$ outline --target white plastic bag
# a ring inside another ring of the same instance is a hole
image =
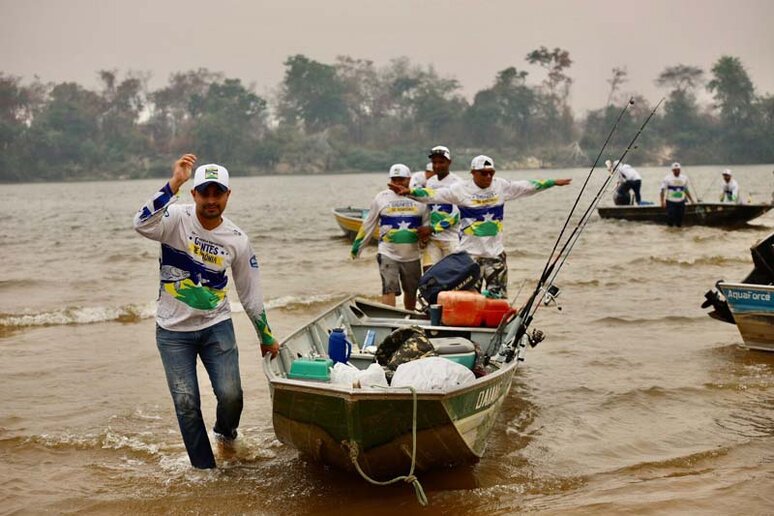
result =
[[[392,387],[412,387],[418,390],[447,390],[470,384],[475,381],[475,375],[467,367],[442,357],[428,357],[400,364],[394,373],[391,384]]]
[[[359,370],[353,365],[337,362],[334,366],[331,373],[331,383],[336,384],[345,385],[349,387],[362,387],[379,386],[388,387],[384,371],[381,366],[377,363],[370,364],[366,370]]]
[[[377,363],[373,363],[365,370],[358,372],[358,377],[361,387],[379,386],[386,387],[388,386],[384,369]]]
[[[330,380],[332,384],[339,384],[346,385],[351,387],[355,380],[359,371],[356,367],[341,362],[337,362],[332,369]]]

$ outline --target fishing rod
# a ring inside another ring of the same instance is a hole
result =
[[[545,295],[544,285],[550,276],[557,277],[553,273],[560,259],[564,258],[562,265],[566,259],[565,253],[571,244],[575,242],[590,218],[590,213],[600,200],[602,195],[609,185],[619,166],[631,149],[636,148],[635,144],[644,129],[652,118],[663,101],[663,97],[647,117],[622,154],[599,190],[578,222],[562,248],[554,258],[553,263],[550,263],[552,257],[547,258],[549,262],[529,299],[519,312],[517,318],[520,319],[514,333],[514,342],[518,342],[525,334],[540,304],[535,305],[535,301],[541,292]],[[506,352],[505,361],[508,362],[513,359],[515,350],[511,348]]]
[[[543,278],[549,266],[551,258],[556,250],[568,225],[593,172],[598,164],[600,159],[612,136],[616,130],[621,119],[630,106],[634,104],[634,100],[631,96],[629,100],[619,114],[604,143],[594,161],[579,192],[559,234],[549,255],[540,278]]]
[[[581,233],[585,227],[593,212],[601,200],[603,195],[611,183],[617,169],[622,163],[629,151],[637,148],[634,144],[643,130],[655,113],[663,100],[663,97],[657,104],[643,123],[629,144],[625,149],[613,168],[609,171],[610,173],[589,206],[580,219],[579,224],[575,229],[566,242],[559,254],[562,258],[557,267],[553,271],[549,280],[546,284],[550,287],[553,283],[579,238]]]

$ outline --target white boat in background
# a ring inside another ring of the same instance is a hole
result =
[[[740,283],[720,281],[716,284],[717,291],[711,290],[705,293],[706,301],[702,304],[702,308],[713,307],[713,311],[709,313],[710,316],[722,321],[736,324],[746,346],[752,349],[767,351],[774,351],[774,232],[754,245],[751,249],[754,266],[753,271]]]

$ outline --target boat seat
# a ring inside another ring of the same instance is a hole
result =
[[[463,337],[447,337],[445,338],[431,338],[430,341],[438,354],[443,355],[475,352],[475,345],[469,340]]]

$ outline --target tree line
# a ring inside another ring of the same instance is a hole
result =
[[[526,54],[524,68],[509,67],[497,72],[490,87],[477,92],[470,102],[462,94],[458,80],[440,75],[432,66],[417,65],[401,57],[380,68],[368,60],[342,56],[327,64],[299,54],[286,58],[284,78],[272,98],[261,97],[239,79],[205,69],[174,73],[164,87],[150,91],[147,74],[100,70],[100,86],[94,91],[73,82],[50,84],[0,73],[0,182],[167,176],[170,162],[183,152],[194,150],[203,161],[224,163],[237,175],[355,171],[384,171],[394,162],[404,162],[412,168],[423,167],[428,147],[441,143],[451,147],[457,157],[487,152],[497,158],[500,168],[589,166],[623,105],[632,96],[636,102],[620,123],[611,148],[621,148],[654,106],[641,95],[626,90],[627,68],[618,66],[611,71],[606,105],[575,118],[569,104],[572,85],[570,54],[564,49],[541,47]],[[774,163],[774,95],[759,95],[739,57],[721,56],[708,72],[696,66],[679,64],[665,68],[655,81],[667,98],[630,159],[633,164],[661,164],[676,160],[688,163]],[[703,87],[713,96],[712,105],[701,105],[696,97]],[[529,74],[537,69],[542,81],[529,83]]]

